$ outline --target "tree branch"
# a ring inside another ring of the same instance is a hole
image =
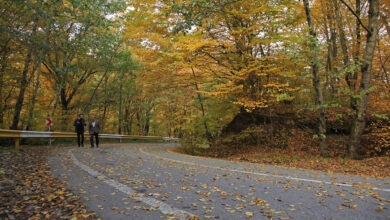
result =
[[[371,32],[362,22],[359,17],[356,13],[344,0],[340,0],[349,10],[357,19],[360,24],[367,32],[371,33]]]

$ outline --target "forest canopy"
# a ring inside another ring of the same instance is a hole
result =
[[[390,154],[390,83],[389,79],[390,59],[390,0],[384,0],[142,0],[15,0],[0,2],[0,129],[47,130],[44,118],[52,118],[54,131],[73,131],[73,119],[80,113],[95,115],[100,120],[103,133],[172,136],[181,138],[184,143],[195,147],[201,145],[240,147],[251,146],[299,149],[309,147],[323,156],[337,156],[341,148],[346,157],[357,158],[361,155]]]

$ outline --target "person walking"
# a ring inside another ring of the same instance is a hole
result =
[[[96,120],[94,115],[92,115],[92,118],[89,124],[89,132],[90,136],[91,148],[95,147],[94,146],[94,136],[96,140],[96,146],[98,149],[99,145],[99,140],[98,135],[100,131],[100,125],[98,120]]]
[[[84,147],[84,128],[86,125],[86,123],[84,119],[84,115],[83,114],[79,114],[76,120],[74,121],[75,131],[77,133],[77,137],[78,147]]]

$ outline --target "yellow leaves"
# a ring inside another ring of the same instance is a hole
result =
[[[196,41],[188,42],[188,44],[186,44],[186,49],[190,51],[196,51],[200,50],[204,48],[214,47],[219,46],[219,42],[218,42],[215,40],[200,40]]]
[[[203,187],[201,188],[208,189],[209,186],[206,184],[204,184],[200,186]]]
[[[65,193],[65,192],[61,190],[57,190],[55,193],[59,195],[64,195]]]
[[[253,217],[254,213],[253,215],[253,212],[245,212],[246,217]]]
[[[352,205],[346,204],[342,204],[342,206],[347,207],[351,209],[356,209],[358,206],[356,204]],[[339,209],[340,209],[340,208],[339,207]]]
[[[265,205],[268,203],[266,201],[258,198],[254,198],[248,203],[251,205]]]
[[[237,210],[245,209],[247,206],[244,204],[240,204],[242,205],[238,205],[234,208]]]
[[[198,220],[199,219],[198,216],[192,215],[187,218],[189,220]]]
[[[165,215],[173,216],[175,214],[172,212],[168,212],[170,213],[163,211],[161,212]]]
[[[206,199],[202,198],[199,198],[201,199],[197,199],[202,202],[206,202]]]

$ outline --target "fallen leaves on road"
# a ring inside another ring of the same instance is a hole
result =
[[[46,159],[52,148],[44,147],[31,147],[18,150],[6,148],[0,149],[0,219],[57,219],[61,218],[70,219],[96,219],[96,213],[87,211],[84,205],[80,202],[79,197],[74,194],[65,188],[65,185],[51,175],[48,165],[46,163]]]

